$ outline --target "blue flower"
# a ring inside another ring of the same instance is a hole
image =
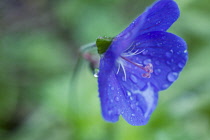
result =
[[[104,119],[109,122],[118,122],[120,114],[130,125],[146,125],[158,102],[158,92],[167,89],[178,77],[180,72],[185,65],[188,58],[187,50],[187,45],[183,39],[171,33],[166,32],[169,27],[179,18],[179,10],[177,4],[172,0],[159,0],[150,7],[141,15],[136,19],[123,31],[120,34],[113,38],[111,43],[107,49],[101,56],[99,70],[98,79],[99,95],[101,103],[102,113]]]

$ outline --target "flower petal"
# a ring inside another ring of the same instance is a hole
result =
[[[113,63],[109,63],[114,61],[109,61],[109,57],[105,57],[100,59],[100,70],[98,76],[99,76],[98,79],[99,95],[101,103],[102,112],[103,118],[107,121],[111,122],[115,122],[118,121],[119,117],[119,109],[120,109],[117,101],[119,100],[119,92],[121,92],[118,83],[112,70],[112,64]],[[110,68],[111,66],[111,69],[108,68]]]
[[[120,33],[117,37],[129,38],[132,39],[139,35],[147,32],[156,31],[166,31],[178,18],[180,14],[178,6],[173,0],[159,0],[151,6],[147,8],[147,10],[141,15],[132,22],[124,31]]]
[[[142,82],[146,83],[149,82],[155,86],[158,90],[163,90],[169,87],[178,77],[179,73],[183,68],[185,65],[188,58],[187,50],[187,46],[184,40],[181,38],[173,34],[165,32],[159,31],[153,31],[155,32],[146,33],[138,37],[138,39],[133,43],[133,47],[131,47],[132,51],[132,52],[136,52],[137,51],[142,53],[139,53],[141,54],[128,56],[129,57],[127,58],[133,62],[143,65],[147,65],[145,64],[151,63],[153,67],[153,73],[151,74],[151,78],[145,78],[141,77]],[[137,74],[142,74],[142,69],[137,68],[133,70]],[[133,66],[128,66],[132,64],[127,64],[127,69]],[[131,51],[131,50],[126,50],[127,53]]]
[[[136,75],[132,74],[132,72],[126,71],[127,72],[126,76],[127,76],[126,80],[124,81],[121,80],[123,75],[122,74],[121,76],[122,72],[117,75],[117,78],[121,86],[121,89],[124,91],[120,94],[122,94],[122,101],[118,103],[120,103],[121,114],[122,116],[129,124],[137,126],[142,125],[146,125],[149,120],[152,113],[156,107],[157,106],[158,98],[158,93],[156,89],[149,83],[142,83],[141,78],[140,78]],[[144,85],[144,88],[141,88],[142,84]]]
[[[128,76],[125,81],[124,72],[122,68],[121,68],[117,74],[118,69],[119,68],[115,66],[112,70],[108,71],[104,71],[103,68],[108,66],[109,62],[107,62],[106,58],[102,59],[101,60],[101,64],[100,66],[101,70],[99,73],[98,83],[99,83],[99,94],[101,102],[102,113],[103,117],[106,121],[113,122],[114,122],[118,121],[120,113],[126,121],[132,125],[145,125],[148,121],[152,112],[153,112],[157,104],[158,96],[157,90],[150,83],[141,83],[141,78],[137,77],[136,78],[132,72],[132,71],[126,69],[126,75]],[[142,84],[144,85],[144,88],[142,88]]]
[[[153,5],[148,8],[147,9],[144,13],[134,20],[127,28],[114,38],[112,43],[107,51],[112,51],[117,56],[118,56],[131,45],[131,44],[138,36],[147,32],[156,31],[166,31],[178,18],[180,13],[177,4],[172,0],[159,0]]]

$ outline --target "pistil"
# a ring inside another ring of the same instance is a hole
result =
[[[146,78],[150,78],[151,77],[151,73],[153,73],[153,65],[150,63],[146,64],[146,66],[143,66],[139,64],[134,62],[127,58],[123,56],[120,56],[121,58],[132,64],[145,71],[147,73],[143,73],[142,76],[142,77]]]

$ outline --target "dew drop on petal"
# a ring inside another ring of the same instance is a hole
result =
[[[161,69],[155,69],[154,71],[155,75],[160,75],[161,71]]]
[[[141,53],[144,55],[147,55],[148,51],[149,50],[145,50]]]
[[[126,39],[130,37],[131,35],[130,31],[129,33],[128,31],[125,35],[124,33],[124,39]]]
[[[131,116],[135,116],[135,114],[131,114]]]
[[[112,110],[108,110],[108,114],[111,115],[113,111]]]
[[[162,86],[163,89],[167,89],[169,86],[169,84],[165,84]]]
[[[117,101],[119,101],[119,97],[117,95],[115,98],[115,101],[119,102]]]
[[[151,63],[151,59],[146,59],[143,61],[144,65],[145,65],[149,63]]]
[[[127,95],[130,96],[131,96],[131,92],[127,91]]]
[[[150,54],[151,56],[155,56],[155,52],[151,52]]]
[[[166,39],[166,36],[162,36],[162,39]]]
[[[141,42],[138,42],[134,44],[137,46],[141,45]]]
[[[96,73],[94,73],[94,77],[96,77],[97,79],[98,75],[97,73]]]
[[[94,77],[98,78],[96,77],[98,77],[99,69],[94,69],[94,73],[93,71],[94,75],[93,73]]]
[[[138,81],[137,82],[137,77],[133,75],[131,75],[130,78],[133,83],[137,83]]]
[[[179,68],[183,68],[184,67],[184,63],[180,62],[179,64],[178,62],[178,66]]]
[[[125,76],[123,76],[122,79],[122,81],[126,81]]]
[[[135,104],[131,104],[130,106],[132,110],[133,108],[133,111],[136,107],[136,105]]]
[[[170,82],[174,82],[178,77],[178,73],[174,72],[170,72],[167,77]]]
[[[114,90],[114,87],[111,87],[111,90]]]
[[[130,100],[133,100],[133,97],[131,95]]]

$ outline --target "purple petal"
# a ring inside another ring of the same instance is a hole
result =
[[[123,95],[125,96],[124,101],[121,102],[121,110],[122,110],[121,114],[122,116],[129,124],[137,126],[147,124],[149,120],[152,113],[156,107],[158,99],[158,92],[155,92],[154,88],[148,83],[147,87],[142,91],[137,88],[133,88],[131,87],[128,89],[124,88],[124,93]]]
[[[118,121],[120,113],[119,115],[119,109],[120,109],[117,102],[119,99],[117,98],[121,97],[119,95],[120,90],[121,90],[116,79],[115,75],[112,70],[112,62],[114,61],[109,61],[109,57],[105,57],[100,60],[100,70],[98,75],[99,77],[98,79],[99,95],[101,103],[102,112],[103,118],[107,121],[111,122],[115,122]],[[109,69],[110,67],[111,69]]]
[[[136,76],[132,73],[132,69],[130,69],[126,68],[126,75],[127,77],[125,81],[124,72],[122,68],[117,73],[118,69],[117,65],[115,65],[113,69],[107,70],[106,70],[102,68],[109,67],[109,60],[108,62],[106,58],[102,58],[101,61],[99,76],[98,80],[99,86],[99,96],[101,101],[101,105],[103,118],[107,121],[112,122],[116,122],[119,118],[120,113],[126,121],[132,125],[145,125],[148,121],[152,112],[153,112],[157,104],[158,97],[158,93],[156,89],[149,83],[145,83],[141,83],[141,78],[136,75]],[[145,88],[141,88],[143,84]]]
[[[114,39],[108,50],[108,51],[112,51],[116,55],[114,56],[119,56],[125,49],[131,45],[131,44],[138,36],[147,32],[156,31],[166,31],[178,18],[180,13],[177,4],[172,0],[161,0],[156,2],[153,6],[149,7],[145,12],[133,21],[127,28],[114,38]]]
[[[126,80],[124,79],[124,75],[122,71],[118,73],[117,78],[121,87],[122,91],[121,96],[123,97],[121,102],[120,103],[121,114],[122,116],[129,124],[138,126],[139,125],[146,125],[149,120],[152,113],[156,107],[158,100],[158,93],[154,87],[149,83],[142,83],[141,78],[136,75],[132,74],[131,70],[126,69]],[[142,84],[144,85],[144,88],[141,88]]]
[[[166,31],[178,18],[180,14],[178,6],[173,0],[159,0],[151,6],[147,8],[147,10],[141,15],[137,18],[121,33],[116,37],[119,37],[128,38],[132,39],[139,35],[147,32],[156,31]]]
[[[132,52],[141,52],[140,54],[136,55],[131,55],[127,57],[127,58],[133,62],[140,64],[144,66],[150,62],[153,66],[153,73],[151,74],[151,78],[146,78],[140,77],[142,82],[145,83],[149,82],[153,85],[159,90],[163,90],[169,87],[178,77],[180,71],[182,70],[186,63],[188,54],[187,53],[187,46],[184,40],[181,38],[173,34],[165,32],[158,31],[154,31],[154,32],[147,33],[140,36],[138,38],[133,44],[133,46],[128,50],[124,54]],[[139,68],[137,68],[133,70],[136,74],[140,75],[145,72]],[[127,62],[127,66],[125,67],[132,67],[136,68],[132,64]]]

